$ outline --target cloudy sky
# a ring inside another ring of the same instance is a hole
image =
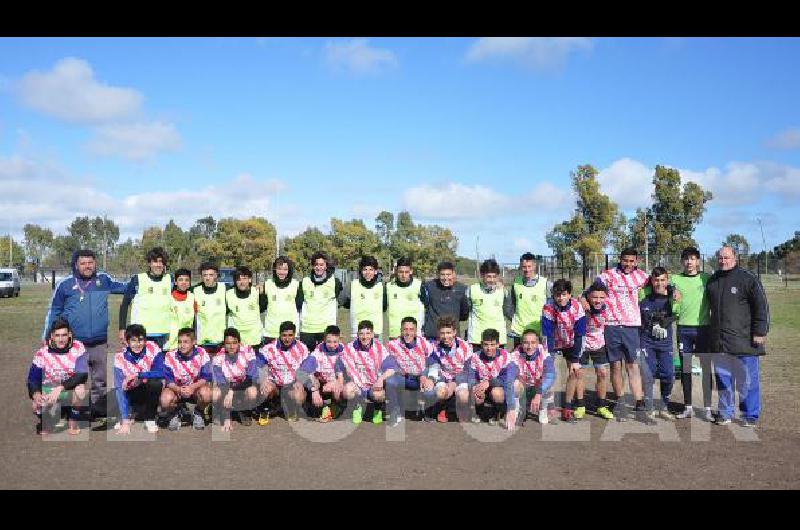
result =
[[[292,236],[312,224],[326,230],[330,217],[363,218],[370,226],[379,210],[409,210],[417,221],[449,225],[460,238],[460,254],[474,256],[476,236],[482,254],[513,262],[522,251],[549,253],[543,235],[555,222],[566,219],[574,203],[569,187],[569,172],[585,162],[599,168],[602,188],[628,212],[648,203],[655,164],[675,167],[716,194],[696,234],[703,248],[717,246],[728,232],[742,232],[758,251],[762,245],[756,217],[763,218],[768,248],[783,241],[800,228],[797,204],[800,200],[800,39],[415,38],[5,39],[0,40],[0,232],[20,236],[25,222],[45,224],[60,234],[75,215],[109,215],[119,224],[124,237],[172,219],[187,229],[196,218],[261,215],[277,223],[280,233]]]

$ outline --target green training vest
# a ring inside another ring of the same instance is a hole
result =
[[[409,316],[417,319],[419,330],[424,325],[424,307],[419,298],[421,283],[419,279],[413,278],[411,284],[406,287],[402,287],[393,282],[386,285],[387,295],[387,309],[389,332],[390,337],[399,337],[401,333],[401,323],[402,319]]]
[[[172,302],[171,289],[171,276],[166,274],[157,282],[150,279],[146,272],[137,275],[138,281],[138,290],[132,301],[131,324],[140,324],[144,326],[148,335],[165,334],[170,332]]]
[[[547,278],[540,276],[536,285],[532,287],[525,286],[521,277],[516,278],[512,289],[512,293],[515,298],[515,312],[512,319],[511,330],[520,337],[526,329],[535,329],[537,333],[541,333],[541,315],[543,307],[547,299],[546,285],[547,287]]]
[[[330,325],[336,325],[338,307],[335,290],[335,277],[332,276],[321,285],[315,285],[309,277],[303,278],[302,283],[303,296],[304,300],[302,308],[301,331],[307,333],[323,333],[326,327]]]
[[[267,310],[264,319],[264,330],[265,336],[275,338],[279,337],[279,329],[281,324],[286,321],[291,321],[299,328],[299,317],[295,302],[297,293],[300,283],[297,279],[292,279],[289,284],[284,289],[277,286],[272,278],[265,280],[264,287],[264,291],[268,298]]]
[[[503,313],[504,288],[498,288],[492,293],[485,293],[478,282],[470,286],[468,293],[472,305],[468,323],[468,333],[469,343],[480,344],[482,332],[486,329],[495,328],[500,333],[500,344],[505,344],[507,340],[506,322]]]
[[[179,301],[172,298],[172,321],[170,329],[170,336],[165,346],[167,350],[177,349],[178,345],[178,332],[184,328],[192,328],[194,324],[194,306],[195,298],[193,292],[188,292],[185,301]]]
[[[216,290],[213,294],[205,295],[202,284],[195,287],[193,291],[197,304],[197,343],[201,345],[204,344],[222,344],[224,337],[223,337],[226,324],[226,304],[225,285],[218,282],[216,285]]]
[[[373,324],[374,331],[375,335],[380,335],[383,330],[383,298],[384,286],[382,282],[376,282],[372,288],[364,288],[358,278],[351,281],[350,305],[351,327],[351,332],[354,336],[357,332],[358,323],[364,320],[370,320]]]
[[[226,300],[229,311],[228,318],[228,326],[237,329],[241,336],[241,342],[246,345],[255,345],[260,344],[262,338],[263,332],[262,324],[260,315],[259,296],[257,289],[251,287],[248,297],[244,299],[239,298],[236,294],[235,289],[229,289],[226,293]]]

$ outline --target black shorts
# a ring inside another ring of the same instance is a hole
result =
[[[604,345],[602,348],[595,350],[584,350],[581,360],[582,367],[588,367],[590,358],[594,367],[598,367],[604,365],[608,365],[609,363],[606,347]]]

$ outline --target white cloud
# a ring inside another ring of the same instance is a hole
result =
[[[96,80],[92,69],[88,62],[77,58],[69,57],[59,61],[52,70],[44,72],[32,71],[26,74],[16,85],[16,91],[23,104],[40,112],[68,122],[87,123],[102,123],[128,117],[136,113],[139,109],[143,99],[142,95],[134,89],[110,86]]]
[[[413,215],[434,219],[467,219],[486,216],[491,214],[506,213],[502,210],[510,206],[510,198],[483,185],[466,185],[452,182],[447,184],[434,186],[426,184],[406,189],[403,195],[404,207]]]
[[[153,159],[158,152],[165,151],[175,151],[181,147],[181,138],[173,124],[156,121],[154,122],[124,123],[100,126],[96,129],[94,138],[87,145],[88,149],[93,153],[104,156],[118,156],[139,162]]]
[[[779,133],[775,136],[767,141],[767,146],[774,149],[787,150],[795,150],[800,149],[800,128],[789,128]]]
[[[513,246],[514,250],[525,251],[529,251],[534,246],[533,242],[529,239],[524,237],[518,237],[513,239]]]
[[[466,54],[466,61],[474,63],[496,61],[511,61],[528,68],[543,70],[559,68],[564,65],[570,54],[580,51],[591,51],[595,45],[590,38],[576,37],[489,37],[479,39],[472,44]]]
[[[397,66],[398,62],[394,53],[387,49],[370,46],[367,39],[360,38],[347,41],[334,42],[330,41],[325,44],[325,57],[329,66],[335,70],[342,71],[357,75],[376,74]]]
[[[623,158],[614,162],[607,168],[600,170],[597,176],[602,192],[606,194],[624,210],[632,209],[649,205],[651,201],[652,187],[652,181],[654,170],[635,160],[628,158]]]

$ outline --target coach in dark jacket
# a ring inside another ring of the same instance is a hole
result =
[[[456,321],[468,319],[469,307],[467,301],[467,291],[465,285],[455,281],[455,272],[453,264],[449,262],[441,262],[437,268],[439,277],[421,284],[420,298],[423,303],[425,311],[425,320],[423,328],[423,336],[434,341],[438,335],[438,319],[446,315],[451,315]]]
[[[738,391],[743,425],[752,426],[757,422],[760,411],[759,356],[765,355],[765,344],[769,326],[769,311],[768,302],[760,281],[756,275],[739,267],[735,253],[731,247],[723,246],[718,253],[719,268],[709,280],[706,289],[710,310],[710,350],[714,353],[715,367],[719,398],[719,411],[717,423],[724,424],[730,423],[734,410],[734,390]]]

